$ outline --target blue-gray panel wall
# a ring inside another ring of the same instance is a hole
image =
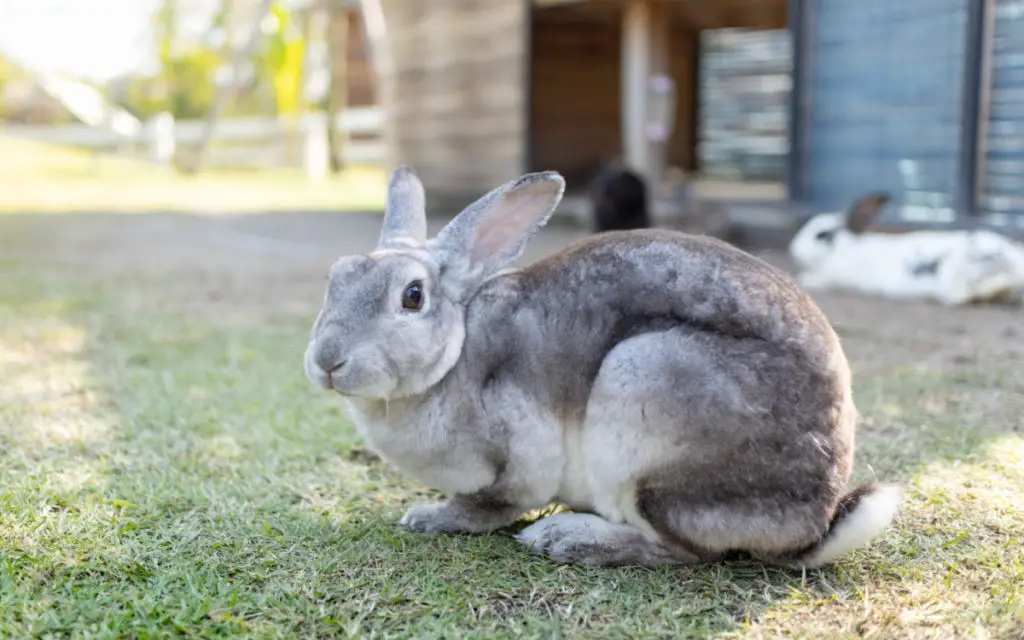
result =
[[[990,95],[984,165],[979,194],[979,208],[989,221],[998,224],[1024,224],[1024,0],[997,0],[995,4],[994,28],[992,46]]]
[[[946,220],[953,216],[957,192],[967,7],[968,0],[817,0],[814,25],[808,34],[809,62],[807,90],[810,106],[805,164],[807,199],[820,208],[842,208],[869,190],[890,190],[902,218]]]

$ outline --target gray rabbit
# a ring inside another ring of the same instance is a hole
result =
[[[557,172],[532,173],[500,186],[467,207],[432,239],[426,237],[424,187],[409,167],[400,167],[391,174],[383,229],[373,253],[342,257],[331,268],[325,298],[305,353],[305,373],[311,381],[346,398],[359,433],[384,459],[447,496],[446,501],[410,508],[399,522],[415,532],[488,532],[514,523],[527,511],[559,501],[577,512],[550,515],[521,530],[516,540],[559,562],[605,565],[691,564],[715,561],[732,552],[744,552],[764,562],[791,568],[817,568],[867,544],[887,527],[899,509],[900,489],[872,483],[848,492],[857,415],[851,392],[851,374],[841,345],[823,313],[790,277],[759,259],[716,239],[666,230],[615,231],[594,235],[524,269],[509,268],[561,199],[566,183]]]

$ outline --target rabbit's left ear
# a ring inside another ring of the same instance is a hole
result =
[[[496,188],[466,208],[447,225],[430,243],[431,249],[445,273],[445,280],[459,286],[462,296],[470,294],[489,276],[513,263],[522,253],[528,240],[548,219],[563,196],[565,185],[564,178],[557,172],[550,171],[527,174]]]

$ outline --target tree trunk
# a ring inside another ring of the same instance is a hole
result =
[[[206,117],[202,134],[193,151],[193,156],[187,164],[185,170],[189,173],[197,173],[201,168],[205,153],[212,138],[216,123],[223,110],[234,96],[241,84],[241,72],[246,62],[251,60],[261,39],[260,23],[270,10],[272,0],[261,0],[259,8],[253,22],[253,27],[248,41],[245,46],[239,49],[232,64],[232,72],[228,83],[220,89],[212,106]]]
[[[328,60],[330,75],[326,104],[328,152],[331,172],[336,174],[340,172],[344,166],[343,152],[348,140],[345,129],[338,130],[337,123],[338,115],[347,108],[348,44],[350,9],[343,7],[332,6],[329,10],[328,41]]]

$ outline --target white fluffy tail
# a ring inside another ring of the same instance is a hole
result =
[[[790,562],[793,566],[812,569],[827,565],[855,550],[866,546],[889,526],[897,513],[902,493],[898,487],[888,485],[868,484],[857,488],[843,497],[839,504],[826,533],[819,543]]]

